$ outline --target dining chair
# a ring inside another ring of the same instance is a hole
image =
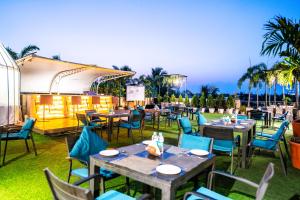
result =
[[[98,112],[94,109],[91,110],[85,110],[85,113],[89,120],[90,121],[98,123],[107,123],[106,119],[104,120],[97,116],[92,115],[97,113]]]
[[[268,151],[277,152],[279,153],[281,163],[283,172],[286,176],[287,174],[287,165],[284,155],[280,146],[280,141],[283,136],[284,138],[284,135],[288,126],[289,126],[289,121],[287,120],[285,120],[278,129],[275,134],[273,134],[270,138],[269,136],[267,137],[263,135],[256,135],[250,143],[250,152],[249,154],[251,155],[255,148],[260,149]]]
[[[77,123],[77,132],[80,132],[84,126],[90,126],[94,128],[96,132],[99,132],[100,131],[101,138],[102,137],[104,125],[101,123],[96,122],[98,121],[90,121],[87,117],[87,115],[80,113],[76,113]]]
[[[180,138],[178,143],[178,147],[191,150],[192,149],[199,149],[207,151],[210,153],[212,153],[214,139],[212,138],[205,137],[201,136],[196,136],[188,134],[184,134],[184,133],[180,135]]]
[[[194,115],[196,115],[196,118],[199,112],[200,112],[200,108],[196,108],[194,107],[192,108],[190,113],[192,114],[192,120],[194,120]]]
[[[237,116],[237,120],[247,120],[249,118],[247,117],[249,116],[240,114],[238,115]]]
[[[92,200],[94,199],[91,190],[84,188],[78,186],[89,181],[93,179],[98,182],[101,177],[101,174],[97,174],[91,175],[85,178],[80,180],[73,184],[70,184],[61,180],[57,177],[47,168],[45,168],[44,171],[46,178],[52,194],[54,200]],[[114,190],[109,190],[98,197],[94,200],[133,200],[136,199],[127,195]],[[147,194],[143,194],[139,199],[147,200],[145,199],[151,199],[151,196]]]
[[[197,128],[193,128],[189,118],[187,117],[182,117],[177,120],[178,128],[178,142],[181,135],[182,134],[188,134],[195,135],[199,135],[198,129]]]
[[[211,171],[209,176],[208,187],[209,188],[202,187],[197,190],[197,191],[193,192],[189,192],[185,193],[184,198],[184,200],[194,200],[198,199],[209,200],[209,199],[216,200],[231,200],[231,198],[229,198],[213,191],[212,188],[213,176],[217,175],[235,180],[245,184],[251,187],[252,187],[256,188],[255,199],[258,200],[262,200],[264,197],[268,187],[270,181],[274,175],[274,165],[273,163],[269,163],[262,178],[258,184],[247,179],[222,172],[218,171]]]
[[[117,136],[117,144],[118,142],[119,135],[120,131],[120,128],[123,128],[128,130],[128,137],[131,136],[133,144],[134,142],[133,130],[139,130],[140,135],[143,140],[142,116],[141,113],[137,110],[132,110],[128,121],[124,121],[120,120],[118,125]]]
[[[240,137],[239,135],[235,137],[234,138],[234,133],[233,128],[209,127],[205,126],[203,130],[203,136],[211,138],[214,138],[213,149],[213,150],[226,153],[230,155],[231,157],[231,163],[230,172],[232,175],[233,171],[234,155],[234,151],[237,147],[238,152],[237,167],[240,161]]]
[[[182,112],[183,112],[182,108],[181,108],[177,106],[173,106],[171,112],[172,113],[169,113],[168,117],[167,115],[168,126],[172,126],[172,122],[175,121],[176,121],[182,117]]]
[[[204,115],[199,112],[197,112],[196,116],[198,128],[199,132],[200,130],[200,126],[203,126],[206,122],[207,124],[207,120]]]
[[[67,148],[68,157],[66,158],[69,162],[69,168],[67,180],[69,184],[71,176],[75,176],[81,178],[87,178],[89,175],[89,156],[98,153],[102,150],[106,149],[108,144],[103,140],[94,132],[92,131],[92,127],[84,127],[82,134],[80,136],[74,135],[67,135],[65,139]],[[114,178],[118,177],[119,175],[103,168],[100,168],[100,175],[103,180],[103,184],[101,190],[105,192],[105,182]],[[74,161],[81,163],[82,167],[73,169],[73,165]],[[126,186],[128,187],[129,183],[129,179],[126,179]]]
[[[281,122],[286,120],[287,116],[289,112],[287,110],[284,114],[280,115],[275,115],[272,119],[272,127],[274,128],[275,121],[281,121]]]
[[[250,118],[258,121],[261,121],[261,123],[260,127],[263,132],[264,127],[265,127],[264,125],[266,113],[263,112],[258,110],[251,110],[250,113]]]
[[[35,124],[36,120],[35,118],[27,118],[21,128],[12,127],[8,127],[6,131],[6,135],[5,133],[0,134],[0,153],[1,151],[1,141],[4,140],[5,142],[3,157],[2,165],[5,165],[5,161],[8,143],[8,141],[19,140],[24,140],[26,146],[27,152],[30,152],[27,140],[31,140],[35,156],[37,156],[37,152],[36,149],[35,144],[32,133],[32,130]]]

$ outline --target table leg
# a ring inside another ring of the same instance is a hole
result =
[[[94,198],[97,198],[99,195],[100,194],[99,187],[100,178],[94,178],[96,179],[91,179],[89,185],[91,191]],[[92,158],[91,160],[89,170],[89,174],[94,174],[99,172],[100,170],[101,169],[97,166],[95,164]]]
[[[174,200],[176,196],[176,193],[175,188],[171,187],[166,187],[162,189],[162,198],[160,199],[165,200]]]
[[[241,165],[242,163],[242,168],[246,168],[247,155],[248,139],[248,131],[245,131],[241,134],[243,134],[242,137],[242,158]]]
[[[159,131],[160,127],[160,114],[158,114],[157,119],[157,124],[158,124],[157,128]]]
[[[111,117],[109,117],[108,130],[108,141],[111,141],[112,133],[113,122],[113,118]]]

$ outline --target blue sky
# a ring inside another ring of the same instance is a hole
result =
[[[76,62],[94,64],[105,67],[129,65],[138,75],[150,73],[152,67],[162,66],[170,73],[180,73],[188,76],[188,88],[198,92],[202,84],[210,84],[220,88],[221,92],[238,92],[236,85],[238,79],[244,72],[249,65],[249,57],[253,65],[264,61],[270,67],[277,59],[259,56],[264,33],[263,24],[277,14],[296,19],[300,19],[300,0],[254,0],[242,1],[224,0],[196,1],[182,0],[178,1],[174,0],[165,1],[155,0],[133,1],[121,0],[91,1],[87,0],[77,1],[26,1],[0,0],[0,41],[18,52],[24,45],[33,44],[39,46],[41,50],[38,55],[49,56],[60,54],[62,59]]]

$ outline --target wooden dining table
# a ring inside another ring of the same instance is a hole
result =
[[[239,120],[235,123],[231,123],[226,125],[224,125],[224,122],[220,119],[216,119],[218,120],[213,120],[203,125],[200,125],[200,133],[203,133],[203,130],[205,126],[212,127],[217,127],[224,128],[224,127],[228,128],[232,128],[234,132],[242,133],[241,147],[242,151],[241,166],[242,168],[246,168],[247,166],[247,161],[249,150],[249,149],[248,145],[251,140],[255,134],[256,128],[256,121],[252,119],[243,120]],[[240,126],[244,128],[242,128],[238,127]]]
[[[176,196],[176,189],[201,173],[206,170],[208,172],[214,169],[215,159],[215,154],[209,154],[208,156],[202,157],[191,155],[188,150],[170,145],[164,145],[165,152],[159,157],[151,156],[145,149],[146,145],[140,143],[118,148],[120,153],[114,157],[106,157],[99,154],[90,156],[90,174],[98,173],[101,167],[144,184],[150,187],[161,189],[161,200],[173,200]],[[179,174],[173,175],[160,174],[160,173],[156,171],[156,167],[163,164],[171,164],[180,167],[181,171]],[[90,181],[90,189],[96,198],[100,192],[99,188],[103,188],[103,181],[101,178],[96,180],[92,179]]]
[[[112,113],[93,113],[92,116],[95,117],[99,117],[106,118],[107,120],[107,129],[108,137],[108,141],[111,141],[111,139],[113,131],[113,127],[114,119],[117,118],[129,117],[130,116],[130,112],[125,110],[120,112],[120,111]]]

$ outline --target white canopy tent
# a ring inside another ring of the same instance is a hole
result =
[[[17,63],[19,65],[21,73],[21,93],[41,94],[45,93],[72,94],[82,94],[86,91],[89,91],[93,82],[98,81],[98,83],[122,77],[129,76],[133,76],[135,72],[124,71],[111,69],[100,67],[93,65],[82,64],[71,62],[47,58],[33,54],[18,60]]]
[[[20,73],[19,68],[6,50],[4,46],[0,43],[0,126],[2,125],[13,124],[19,122],[20,106]]]

